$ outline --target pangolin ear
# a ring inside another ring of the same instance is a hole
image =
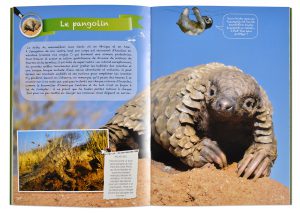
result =
[[[260,87],[260,98],[261,98],[256,111],[257,111],[255,115],[255,121],[254,125],[255,129],[254,134],[254,141],[257,143],[263,143],[267,144],[268,143],[272,143],[274,139],[273,131],[272,112],[272,106],[267,96],[265,91]]]
[[[205,83],[205,94],[204,92],[205,96],[205,100],[207,104],[211,101],[210,91],[212,84],[212,82],[208,80],[206,80]]]

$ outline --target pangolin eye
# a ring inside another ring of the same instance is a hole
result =
[[[216,93],[216,88],[213,86],[212,86],[209,91],[209,95],[212,96],[214,96]]]
[[[249,109],[252,108],[250,109],[254,108],[255,104],[255,99],[251,98],[247,98],[244,102],[244,106],[248,109]]]

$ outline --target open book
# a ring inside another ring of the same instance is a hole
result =
[[[115,6],[62,6],[16,7],[11,9],[12,50],[11,115],[12,120],[11,135],[11,203],[18,205],[91,206],[198,205],[281,204],[290,204],[290,8],[228,7],[193,6],[163,7]]]

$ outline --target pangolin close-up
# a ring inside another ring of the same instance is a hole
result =
[[[233,66],[228,66],[218,63],[212,63],[184,69],[153,81],[151,85],[151,141],[170,153],[186,165],[190,167],[201,167],[209,163],[214,164],[220,168],[226,167],[228,163],[238,162],[237,174],[246,178],[254,178],[269,176],[271,168],[277,156],[277,145],[273,130],[272,107],[266,93],[254,78]],[[135,139],[146,132],[144,122],[146,112],[145,107],[146,92],[142,92],[120,108],[112,119],[104,126],[110,130],[110,143],[117,149],[139,148]]]
[[[27,19],[23,22],[22,27],[23,32],[30,31],[34,32],[34,31],[39,29],[41,27],[41,23],[35,19],[33,18],[29,18]]]

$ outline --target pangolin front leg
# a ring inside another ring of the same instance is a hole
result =
[[[169,151],[181,159],[181,161],[191,167],[201,167],[208,163],[211,163],[217,165],[222,168],[227,166],[227,161],[225,155],[219,147],[216,141],[212,141],[212,140],[208,138],[204,138],[200,140],[200,138],[194,134],[188,136],[187,134],[196,132],[189,126],[181,128],[177,129],[176,133],[170,138],[170,144],[173,146],[169,148]],[[183,130],[184,134],[180,134],[179,130]]]
[[[263,107],[258,110],[256,117],[256,121],[254,124],[255,129],[254,134],[254,142],[247,150],[243,158],[239,163],[237,173],[238,171],[238,176],[242,176],[246,178],[252,177],[257,178],[267,176],[269,176],[272,167],[275,160],[277,156],[277,145],[276,147],[277,142],[274,136],[273,131],[272,117],[270,107],[269,109],[267,104],[267,107]]]
[[[164,124],[162,117],[159,117],[156,123],[156,129],[158,132],[162,131],[159,136],[161,142],[163,147],[171,152],[175,156],[179,158],[184,163],[191,167],[201,167],[208,163],[212,163],[217,165],[221,168],[227,166],[227,161],[225,155],[219,147],[217,142],[205,137],[201,139],[197,135],[196,131],[191,124],[186,124],[188,120],[186,117],[185,121],[182,117],[175,116],[179,113],[175,111],[168,121],[167,124],[167,130],[161,130],[161,124]],[[192,120],[189,121],[192,123]]]
[[[207,122],[205,112],[203,108],[205,108],[205,98],[204,94],[206,90],[205,84],[198,79],[194,75],[190,75],[187,80],[182,83],[182,88],[178,91],[172,89],[177,82],[176,80],[165,82],[165,87],[153,91],[153,96],[162,99],[156,99],[156,103],[152,104],[153,114],[152,134],[154,134],[154,139],[165,149],[171,152],[175,156],[179,158],[184,163],[191,167],[201,167],[208,163],[213,163],[217,165],[221,168],[225,167],[227,164],[226,156],[221,150],[216,142],[204,136],[204,130],[207,129],[205,122]],[[169,94],[165,88],[167,88],[171,89]],[[182,78],[182,76],[178,75],[178,79]],[[200,128],[201,130],[195,131]]]
[[[239,162],[238,167],[238,176],[241,176],[247,178],[251,177],[256,178],[267,176],[269,176],[271,168],[275,159],[276,155],[275,156],[276,151],[273,145],[271,144],[262,144],[254,143],[246,152],[243,159]]]

